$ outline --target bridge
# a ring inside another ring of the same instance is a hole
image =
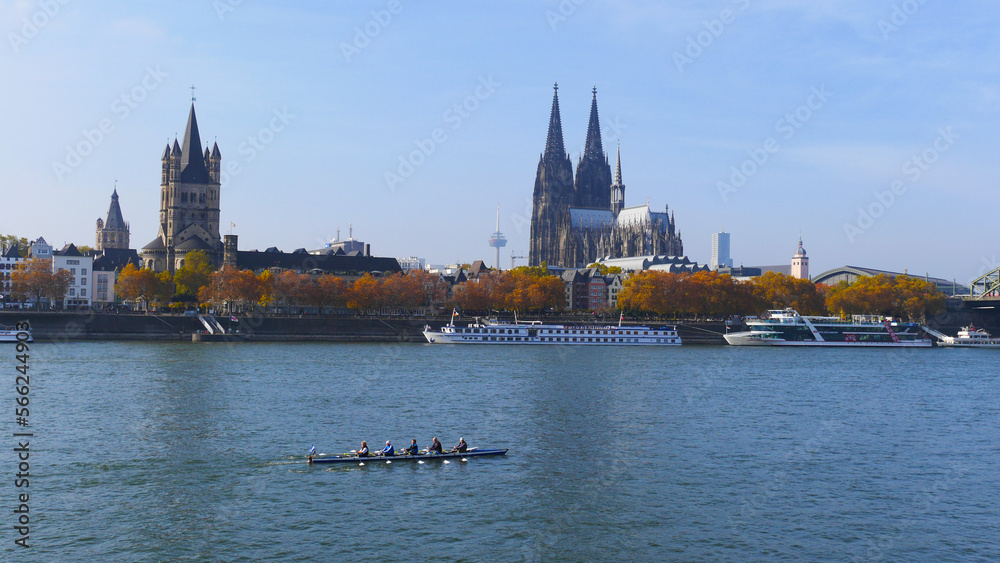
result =
[[[971,293],[970,300],[1000,300],[1000,266],[998,268],[986,273],[972,281],[970,285]]]

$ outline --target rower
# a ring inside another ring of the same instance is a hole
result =
[[[468,447],[463,436],[459,442],[451,451],[461,453],[466,453]]]
[[[384,449],[379,453],[384,456],[389,457],[394,456],[394,449],[390,441],[386,441],[386,445]]]
[[[404,450],[405,453],[411,455],[418,455],[419,450],[416,439],[412,439],[409,447]]]
[[[438,439],[435,436],[432,440],[432,444],[429,448],[428,453],[434,452],[439,454],[443,453],[443,449],[442,445]]]
[[[369,449],[366,441],[362,441],[361,447],[357,452],[358,457],[368,457],[369,455]]]

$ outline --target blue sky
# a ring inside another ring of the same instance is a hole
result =
[[[501,229],[510,241],[502,255],[527,254],[531,195],[538,158],[544,146],[553,82],[558,81],[566,146],[575,164],[585,139],[592,87],[597,86],[604,142],[613,162],[615,141],[620,138],[627,203],[673,209],[689,258],[707,263],[712,233],[726,226],[736,264],[788,264],[801,231],[814,273],[848,264],[968,280],[997,263],[998,87],[1000,4],[983,1],[784,0],[507,2],[484,5],[398,2],[264,2],[252,0],[93,3],[0,1],[6,132],[0,141],[0,176],[6,198],[0,231],[61,243],[93,244],[95,219],[105,214],[115,180],[135,248],[156,236],[160,161],[164,144],[183,133],[193,83],[202,140],[220,144],[224,167],[233,167],[221,196],[223,223],[235,222],[241,248],[315,248],[349,226],[381,256],[421,256],[435,263],[492,259],[486,243],[501,205]]]

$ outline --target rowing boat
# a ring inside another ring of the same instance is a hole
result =
[[[413,455],[406,454],[391,456],[372,455],[367,457],[360,457],[355,454],[342,454],[332,457],[308,456],[308,463],[312,464],[331,463],[370,463],[426,461],[462,458],[505,455],[509,449],[496,449],[470,448],[466,453],[429,453]]]

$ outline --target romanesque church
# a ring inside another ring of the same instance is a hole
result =
[[[201,153],[201,141],[193,102],[190,109],[182,145],[175,138],[172,148],[168,143],[162,155],[161,192],[158,236],[142,249],[143,265],[151,270],[173,272],[184,265],[186,254],[194,250],[204,250],[215,264],[220,264],[223,256],[223,244],[220,236],[221,154],[217,144]]]
[[[571,161],[564,148],[558,97],[558,86],[556,84],[552,106],[545,149],[540,158],[534,186],[529,258],[530,265],[536,266],[545,261],[549,266],[568,267],[583,267],[600,259],[652,255],[682,256],[683,249],[680,233],[676,230],[673,216],[666,208],[664,212],[652,212],[648,205],[624,207],[625,186],[622,182],[620,148],[617,153],[615,173],[612,177],[609,159],[603,150],[595,89],[594,89],[585,149],[577,164],[575,180]]]

